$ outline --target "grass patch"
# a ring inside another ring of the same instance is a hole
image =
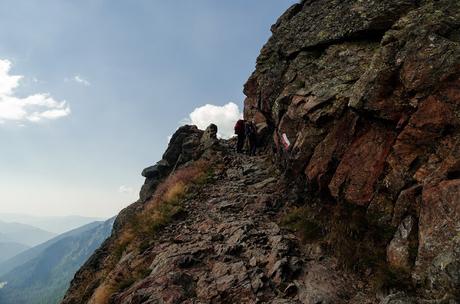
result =
[[[150,235],[157,233],[163,227],[172,221],[176,216],[184,211],[182,201],[194,190],[205,185],[213,174],[207,162],[199,161],[180,169],[172,174],[161,184],[157,188],[151,200],[147,203],[146,207],[138,216],[138,222],[143,225],[137,227],[137,232],[143,235],[147,234]]]
[[[301,238],[303,242],[309,242],[314,241],[320,239],[323,235],[323,230],[320,224],[315,219],[311,218],[311,214],[306,207],[296,207],[284,216],[281,220],[281,226],[285,227],[298,233]]]
[[[375,222],[366,217],[366,208],[345,203],[341,203],[334,206],[333,215],[329,225],[328,242],[331,249],[337,257],[342,267],[349,270],[358,271],[365,271],[369,269],[377,270],[381,265],[386,263],[386,247],[394,235],[394,229],[389,227],[384,227],[374,224]]]
[[[116,286],[116,290],[118,291],[122,291],[130,287],[136,282],[136,278],[134,277],[128,277],[123,280]]]
[[[370,271],[371,275],[369,284],[376,290],[381,290],[395,288],[403,288],[410,289],[412,283],[408,272],[401,269],[391,269],[386,262],[386,248],[396,232],[394,227],[377,225],[375,220],[366,213],[367,208],[346,203],[333,204],[320,206],[304,206],[294,208],[281,218],[280,225],[298,233],[302,241],[306,243],[315,241],[320,243],[330,254],[336,257],[340,267],[344,270],[363,274]],[[410,248],[415,251],[417,242]]]
[[[409,290],[413,287],[409,272],[403,269],[395,269],[390,267],[386,260],[386,249],[394,235],[395,231],[395,227],[378,225],[376,220],[368,217],[366,213],[366,208],[345,203],[342,203],[335,206],[332,218],[329,225],[329,231],[327,235],[327,240],[329,247],[338,259],[340,266],[345,269],[360,273],[371,270],[370,285],[374,290],[379,290],[402,289]]]
[[[151,271],[148,267],[147,263],[144,262],[143,264],[138,267],[137,268],[137,269],[129,273],[129,276],[125,277],[120,281],[118,283],[114,284],[115,286],[116,287],[112,288],[118,292],[123,291],[129,288],[134,284],[139,281],[144,279],[150,275]]]
[[[208,162],[202,161],[197,161],[170,174],[157,188],[151,199],[145,203],[144,208],[132,217],[118,238],[115,248],[115,254],[120,259],[124,251],[131,249],[140,249],[144,252],[150,245],[150,241],[160,230],[179,216],[184,210],[183,201],[190,195],[195,192],[198,188],[202,187],[211,181],[213,176],[213,169]],[[132,245],[134,242],[136,246]]]
[[[105,284],[101,284],[96,290],[93,296],[94,303],[97,304],[105,304],[109,303],[110,298],[114,290],[113,289],[113,288]]]
[[[184,200],[198,192],[199,189],[213,180],[215,167],[204,161],[196,161],[187,166],[180,168],[176,171],[168,176],[157,188],[151,199],[131,215],[119,233],[114,243],[111,247],[112,253],[107,269],[113,269],[126,252],[136,251],[141,252],[148,250],[158,231],[178,217],[184,210]],[[95,291],[92,298],[96,304],[107,304],[114,293],[122,291],[130,287],[136,282],[145,278],[152,272],[148,267],[151,262],[146,259],[125,274],[121,274],[115,278],[107,278]],[[108,276],[108,272],[104,275]]]
[[[412,287],[412,283],[410,274],[407,270],[401,269],[397,269],[389,267],[386,263],[382,263],[374,270],[374,275],[372,279],[373,289],[376,290],[384,290],[399,289],[410,290]]]

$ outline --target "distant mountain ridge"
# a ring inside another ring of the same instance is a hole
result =
[[[13,242],[3,241],[1,242],[0,243],[0,263],[5,261],[18,254],[26,250],[31,247],[19,243]]]
[[[0,231],[1,233],[0,238],[5,240],[22,244],[30,247],[35,246],[48,240],[57,235],[50,232],[30,225],[19,223],[8,223],[0,220]]]
[[[25,224],[32,226],[57,234],[61,234],[68,231],[72,230],[93,222],[106,220],[106,218],[88,217],[75,215],[63,216],[36,216],[24,214],[14,213],[0,213],[0,221],[9,222],[13,222]]]
[[[0,304],[49,304],[58,303],[64,294],[75,272],[112,232],[113,218],[103,222],[94,222],[60,235],[40,245],[30,249],[0,264],[0,284],[6,283],[0,290]]]
[[[15,268],[37,257],[44,251],[55,243],[65,238],[79,235],[85,232],[93,229],[97,227],[104,222],[94,222],[88,224],[57,236],[43,243],[29,249],[5,261],[0,263],[0,276],[1,276],[9,272]]]

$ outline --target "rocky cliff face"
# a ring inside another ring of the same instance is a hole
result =
[[[325,196],[339,204],[353,204],[366,210],[367,218],[384,227],[394,227],[396,232],[387,249],[388,261],[392,266],[407,269],[417,284],[433,297],[441,297],[450,292],[458,294],[459,274],[460,158],[460,3],[456,1],[303,1],[289,9],[272,28],[273,36],[263,49],[257,63],[257,69],[246,84],[245,116],[255,120],[260,129],[268,129],[273,135],[271,141],[281,164],[290,174],[304,178],[304,184],[310,192]],[[408,246],[412,234],[417,244],[416,252],[411,260]],[[287,150],[283,145],[283,135],[291,144]]]
[[[273,35],[261,51],[256,70],[245,85],[245,118],[255,120],[265,154],[255,158],[236,155],[228,141],[217,140],[215,125],[202,132],[191,125],[179,128],[161,161],[143,171],[146,180],[138,201],[118,215],[113,234],[76,275],[63,303],[458,303],[460,294],[460,2],[452,0],[408,0],[364,1],[306,0],[290,8],[272,28]]]

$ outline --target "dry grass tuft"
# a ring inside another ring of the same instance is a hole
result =
[[[182,202],[195,186],[199,185],[203,185],[203,181],[209,177],[210,173],[209,165],[207,162],[199,161],[180,169],[169,176],[163,183],[159,185],[151,199],[144,210],[138,217],[138,221],[143,224],[141,226],[137,225],[138,229],[137,232],[141,234],[150,234],[155,233],[160,229],[173,220],[176,215],[180,214],[183,210]]]
[[[133,215],[128,223],[124,226],[112,248],[113,252],[112,259],[113,268],[119,261],[125,252],[136,251],[144,251],[148,249],[156,233],[162,228],[173,220],[179,214],[183,211],[183,201],[189,195],[208,182],[213,173],[213,169],[208,162],[201,161],[197,161],[184,168],[181,168],[165,179],[157,188],[153,196],[145,205],[143,210]],[[149,275],[150,271],[148,267],[149,263],[144,261],[146,264],[142,266],[138,265],[140,270],[133,270],[124,278],[117,277],[117,282],[113,279],[108,279],[97,288],[92,297],[93,304],[106,304],[110,301],[110,296],[115,292],[126,289],[135,282]]]
[[[97,304],[108,304],[113,291],[112,292],[112,288],[104,284],[103,284],[99,286],[94,293],[93,298],[92,296],[92,301],[90,301],[90,303]]]
[[[169,223],[176,217],[183,212],[183,200],[195,189],[205,184],[212,174],[212,169],[208,162],[201,161],[197,161],[185,167],[181,168],[166,178],[157,188],[153,196],[145,205],[144,209],[132,217],[129,224],[124,227],[123,231],[118,238],[115,249],[118,253],[119,259],[125,250],[142,247],[144,250],[148,248],[148,242],[145,240],[151,240],[154,235],[163,227]],[[144,244],[141,246],[135,246],[131,243],[139,243]]]

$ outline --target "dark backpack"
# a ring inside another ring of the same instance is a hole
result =
[[[245,121],[243,120],[238,120],[236,124],[235,123],[234,131],[235,129],[235,134],[244,134],[245,132]]]
[[[256,134],[256,129],[253,123],[252,122],[248,122],[247,124],[246,122],[245,128],[245,132],[246,136],[251,137],[255,136]]]

